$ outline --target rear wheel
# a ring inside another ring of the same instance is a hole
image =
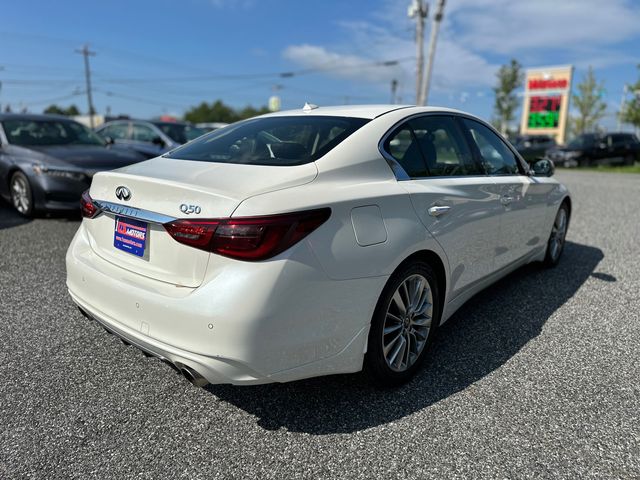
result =
[[[432,268],[425,262],[414,262],[403,267],[391,276],[380,297],[373,316],[368,341],[368,350],[365,360],[365,369],[376,383],[383,386],[392,386],[399,385],[409,380],[419,368],[433,339],[440,317],[439,292],[435,274]]]
[[[634,155],[628,154],[624,159],[623,165],[631,166],[635,164],[635,159]]]
[[[15,209],[22,215],[28,217],[33,216],[33,196],[31,187],[27,177],[21,172],[15,172],[12,176],[9,184],[12,203]]]
[[[557,212],[547,246],[546,256],[545,254],[544,264],[549,267],[557,265],[561,256],[564,246],[569,220],[569,209],[566,203],[563,203]]]

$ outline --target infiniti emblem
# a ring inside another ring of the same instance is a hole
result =
[[[123,186],[118,186],[115,191],[115,194],[117,198],[121,200],[128,201],[131,197],[132,196],[131,192],[127,187]]]

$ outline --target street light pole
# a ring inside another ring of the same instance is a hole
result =
[[[398,83],[397,79],[393,78],[391,82],[391,103],[396,105],[397,101],[397,91]]]
[[[425,77],[420,96],[421,102],[417,105],[426,105],[428,98],[432,71],[435,54],[437,38],[439,30],[440,23],[443,17],[444,11],[445,0],[439,0],[436,13],[434,17],[430,40],[428,57]]]
[[[86,83],[86,87],[88,103],[89,111],[89,117],[90,125],[93,130],[94,127],[94,116],[95,110],[93,105],[90,73],[89,60],[89,56],[95,56],[97,53],[90,51],[87,44],[85,44],[82,49],[76,49],[76,53],[82,54],[84,58],[84,62]]]
[[[416,22],[416,95],[416,105],[422,105],[422,96],[421,98],[422,88],[424,63],[424,29],[425,19],[428,14],[428,4],[426,4],[421,0],[413,0],[413,1],[408,10],[408,14],[409,18],[415,18]]]

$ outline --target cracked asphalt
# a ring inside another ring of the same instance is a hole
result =
[[[205,389],[194,388],[168,366],[124,344],[81,316],[66,294],[64,256],[79,220],[60,217],[22,221],[3,203],[0,208],[0,478],[73,479],[282,478],[640,478],[640,176],[566,171],[556,174],[573,191],[574,209],[564,256],[559,266],[548,271],[534,265],[524,267],[473,298],[441,329],[426,368],[409,384],[396,390],[376,390],[359,375],[325,377],[288,384],[253,387],[210,386]]]

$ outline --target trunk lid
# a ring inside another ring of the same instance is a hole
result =
[[[173,218],[228,218],[243,200],[255,195],[309,183],[317,176],[315,163],[289,167],[215,163],[159,158],[151,160],[110,172],[101,172],[94,176],[89,195],[97,202],[106,205],[105,212],[95,218],[84,220],[92,248],[102,258],[121,267],[147,277],[177,285],[194,288],[202,283],[210,258],[210,253],[178,243],[167,232],[161,224]],[[147,224],[147,229],[143,256],[138,256],[114,247],[117,214],[121,216],[141,220]],[[116,189],[123,186],[130,191],[130,198],[126,200],[116,197]],[[185,204],[192,213],[185,213],[185,207],[180,207]]]

